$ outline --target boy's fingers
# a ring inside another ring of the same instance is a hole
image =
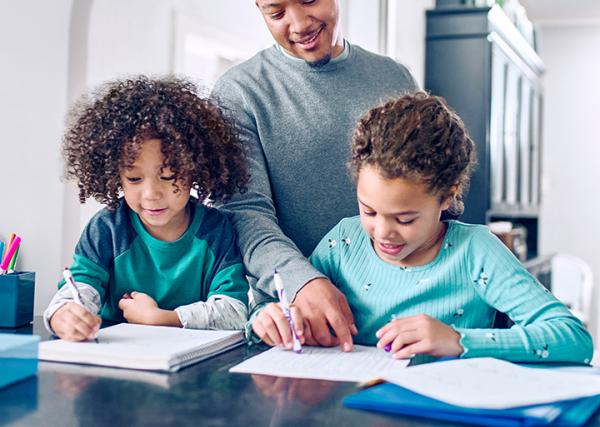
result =
[[[128,307],[134,302],[132,298],[121,298],[119,301],[118,306],[121,310],[125,310]]]
[[[86,323],[80,320],[80,321],[74,323],[73,325],[74,329],[80,333],[81,335],[85,337],[89,337],[94,331],[94,327],[89,325]]]
[[[89,328],[93,329],[97,327],[100,322],[99,321],[99,317],[86,310],[85,311],[85,312],[80,315],[79,316],[79,317],[83,323],[84,322]]]

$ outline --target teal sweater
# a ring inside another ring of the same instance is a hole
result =
[[[227,216],[213,208],[208,208],[192,198],[188,204],[191,213],[191,221],[185,233],[177,241],[167,242],[156,239],[146,231],[138,215],[122,199],[116,211],[104,209],[94,216],[84,230],[75,251],[73,264],[69,267],[80,289],[84,305],[93,312],[98,312],[104,320],[115,322],[125,321],[118,304],[123,294],[138,291],[150,295],[162,309],[175,310],[184,326],[188,327],[210,329],[242,329],[247,319],[247,299],[248,287],[240,255],[237,248],[235,232]],[[58,284],[60,288],[43,317],[48,321],[54,312],[72,298],[62,279]]]
[[[232,215],[247,272],[257,280],[254,301],[260,301],[264,295],[275,295],[271,279],[274,268],[281,272],[287,295],[295,295],[298,289],[312,279],[323,276],[306,259],[323,235],[344,217],[356,215],[355,187],[346,168],[349,159],[351,134],[360,116],[383,101],[418,88],[406,68],[390,58],[372,53],[346,42],[346,52],[322,67],[312,68],[300,59],[290,57],[274,46],[259,52],[256,56],[226,72],[216,84],[212,94],[237,124],[249,155],[248,162],[251,179],[248,192],[237,195],[224,206]]]
[[[446,234],[440,251],[434,260],[423,266],[405,268],[388,264],[378,257],[357,216],[344,219],[323,238],[311,256],[314,266],[328,276],[346,296],[353,312],[359,333],[354,342],[373,346],[377,341],[375,332],[394,317],[402,317],[425,313],[453,327],[461,336],[460,342],[464,349],[462,357],[477,357],[490,356],[518,362],[542,361],[590,363],[593,351],[592,340],[582,323],[528,272],[512,254],[485,226],[465,224],[457,221],[448,221]],[[506,313],[516,325],[508,329],[492,329],[496,310]]]

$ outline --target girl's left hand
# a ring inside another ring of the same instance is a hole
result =
[[[387,324],[377,331],[376,335],[379,339],[377,347],[383,349],[389,344],[394,358],[399,359],[404,359],[412,357],[417,354],[428,354],[436,357],[447,356],[459,356],[464,350],[460,343],[460,335],[449,326],[425,314],[418,315],[395,319]]]
[[[128,294],[124,294],[118,304],[119,308],[123,311],[123,315],[128,322],[129,323],[145,324],[149,325],[156,324],[156,320],[159,316],[161,311],[154,299],[145,293],[135,291]]]

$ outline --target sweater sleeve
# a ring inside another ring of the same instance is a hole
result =
[[[84,230],[76,247],[71,266],[69,267],[80,293],[82,303],[87,310],[94,314],[98,314],[104,300],[110,277],[109,271],[112,265],[112,257],[111,246],[112,238],[110,229],[98,214],[88,224]],[[73,301],[72,292],[65,286],[65,282],[62,278],[58,283],[58,291],[43,314],[44,324],[49,332],[54,333],[50,326],[50,321],[55,312],[68,302]]]
[[[589,363],[592,356],[593,348],[591,336],[580,321],[527,271],[508,249],[487,229],[481,228],[473,236],[468,253],[472,255],[467,263],[467,268],[471,275],[472,283],[479,296],[491,306],[500,311],[506,313],[515,324],[510,329],[469,329],[455,328],[461,334],[461,341],[464,351],[461,357],[470,357],[493,356],[516,362],[528,362],[535,361]]]
[[[237,244],[235,231],[227,216],[211,211],[211,219],[205,223],[211,234],[210,246],[213,252],[214,259],[210,275],[207,279],[207,285],[206,301],[201,301],[177,307],[175,310],[183,326],[187,328],[206,329],[243,329],[248,317],[248,283],[244,273],[244,269]]]
[[[256,122],[245,101],[243,91],[225,76],[216,83],[212,95],[224,109],[227,115],[236,123],[241,140],[246,149],[248,170],[251,177],[247,191],[242,194],[238,193],[220,208],[232,214],[232,219],[238,235],[239,246],[247,272],[257,280],[252,286],[263,293],[275,296],[275,290],[272,281],[272,273],[276,268],[285,279],[284,288],[288,295],[295,295],[309,280],[324,276],[315,269],[292,241],[284,234],[279,226],[273,201],[268,169],[257,130]]]

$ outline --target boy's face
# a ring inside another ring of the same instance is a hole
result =
[[[178,181],[179,192],[175,193],[173,173],[168,167],[161,170],[164,158],[161,149],[161,141],[157,139],[151,139],[144,142],[133,165],[121,171],[120,177],[125,199],[129,207],[138,214],[147,231],[158,240],[173,241],[180,237],[186,230],[189,223],[189,215],[185,208],[190,196],[190,189],[189,184]]]
[[[441,236],[444,230],[440,217],[443,210],[448,209],[450,202],[450,197],[441,204],[438,196],[430,194],[423,183],[400,178],[389,180],[382,177],[375,167],[365,166],[359,171],[357,183],[357,196],[359,205],[361,224],[370,237],[376,253],[383,260],[391,264],[402,266],[412,266],[423,265],[433,260],[437,254],[442,241]]]
[[[260,11],[272,36],[279,45],[291,54],[315,66],[323,65],[343,51],[343,39],[340,32],[339,17],[339,8],[337,0],[256,0],[256,4]]]

